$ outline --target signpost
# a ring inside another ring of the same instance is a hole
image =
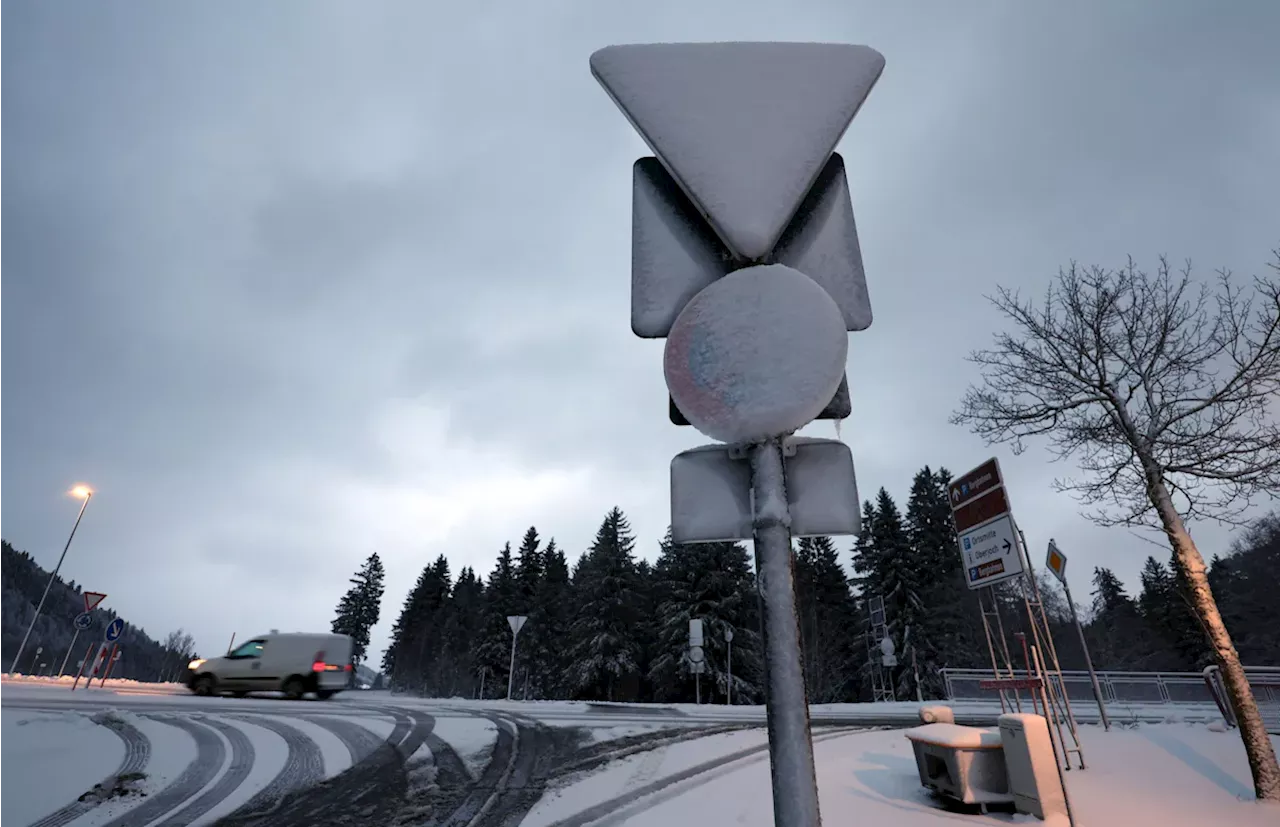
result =
[[[1109,731],[1110,725],[1101,688],[1094,667],[1089,649],[1065,573],[1068,558],[1057,546],[1055,540],[1051,538],[1048,547],[1046,565],[1063,586],[1064,594],[1070,610],[1073,623],[1079,638],[1090,678],[1092,691],[1099,709],[1101,719],[1105,731]]]
[[[689,622],[689,659],[691,666],[691,670],[695,677],[695,704],[701,704],[700,689],[700,677],[705,668],[705,653],[703,647],[704,640],[703,633],[703,623],[701,619],[691,618]]]
[[[726,705],[732,705],[732,688],[733,684],[732,671],[732,643],[734,636],[734,629],[730,626],[726,625],[724,632],[727,650],[726,667],[727,680],[726,683]]]
[[[85,606],[84,612],[89,613],[99,606],[106,598],[108,594],[89,591],[83,593],[84,606]]]
[[[125,626],[124,622],[121,618],[117,617],[110,622],[107,626],[104,633],[104,640],[108,643],[114,643],[118,641],[122,635]]]
[[[790,435],[817,418],[848,416],[847,333],[869,327],[872,316],[843,162],[833,151],[884,69],[884,57],[868,47],[838,43],[720,43],[612,45],[591,55],[591,71],[655,154],[633,167],[632,331],[644,338],[667,338],[663,362],[673,421],[685,421],[720,443],[683,452],[672,461],[672,538],[680,543],[754,539],[761,607],[775,824],[787,827],[818,827],[820,819],[796,615],[791,537],[810,534],[858,534],[860,523],[852,454],[837,440],[795,439]]]
[[[63,658],[63,663],[58,669],[58,677],[63,676],[63,672],[67,671],[67,664],[76,648],[76,643],[82,631],[87,631],[93,628],[93,617],[90,613],[91,607],[78,614],[72,624],[76,629],[72,635],[72,645],[67,646],[67,653]],[[84,606],[88,606],[88,594],[97,595],[96,591],[85,591],[84,596]],[[103,594],[92,605],[97,606],[107,595]]]
[[[512,636],[508,689],[507,700],[512,701],[514,683],[517,641],[519,633],[527,621],[527,616],[507,616],[508,623],[512,631]]]
[[[892,668],[898,666],[898,661],[896,655],[896,648],[893,640],[889,637],[883,637],[880,642],[882,665],[887,668]]]
[[[993,458],[949,484],[949,496],[968,587],[972,590],[984,588],[1020,575],[1024,570],[1011,510],[997,460]]]

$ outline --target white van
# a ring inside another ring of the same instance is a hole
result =
[[[228,693],[238,698],[255,691],[281,691],[290,699],[300,699],[309,691],[321,699],[327,699],[350,686],[353,669],[351,658],[353,647],[351,637],[340,634],[272,633],[253,638],[221,657],[192,660],[187,685],[197,696]]]

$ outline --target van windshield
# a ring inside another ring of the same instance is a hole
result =
[[[246,643],[229,653],[227,657],[234,658],[255,658],[260,657],[264,649],[265,641],[261,640],[255,640]]]

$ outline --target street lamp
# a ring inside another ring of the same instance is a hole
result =
[[[46,601],[49,592],[58,575],[63,562],[89,502],[95,492],[88,486],[83,484],[78,484],[69,491],[70,495],[83,501],[76,520],[56,566],[51,575],[31,622],[21,643],[10,669],[10,675],[16,673],[23,653],[36,623]]]

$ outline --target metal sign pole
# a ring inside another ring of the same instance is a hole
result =
[[[73,634],[73,638],[58,673],[58,678],[61,678],[65,672],[71,654],[75,647],[80,630],[77,626]]]
[[[750,454],[754,495],[754,545],[762,621],[762,633],[765,658],[767,725],[769,739],[775,825],[790,827],[818,827],[821,822],[806,692],[801,665],[801,646],[795,600],[793,564],[781,441],[773,439],[752,447]]]
[[[732,633],[728,633],[726,637],[727,653],[727,664],[726,705],[732,705],[732,687],[733,683],[732,674]]]
[[[1081,644],[1087,669],[1090,677],[1091,685],[1105,731],[1109,731],[1110,723],[1103,696],[1085,636],[1072,595],[1064,575],[1060,580],[1062,584],[1073,622]]]
[[[47,582],[32,619],[21,642],[16,655],[10,669],[10,675],[15,674],[26,646],[36,623],[43,609],[53,582],[57,579],[62,565],[89,503],[93,495],[91,491],[85,494],[81,508],[57,563]]]

